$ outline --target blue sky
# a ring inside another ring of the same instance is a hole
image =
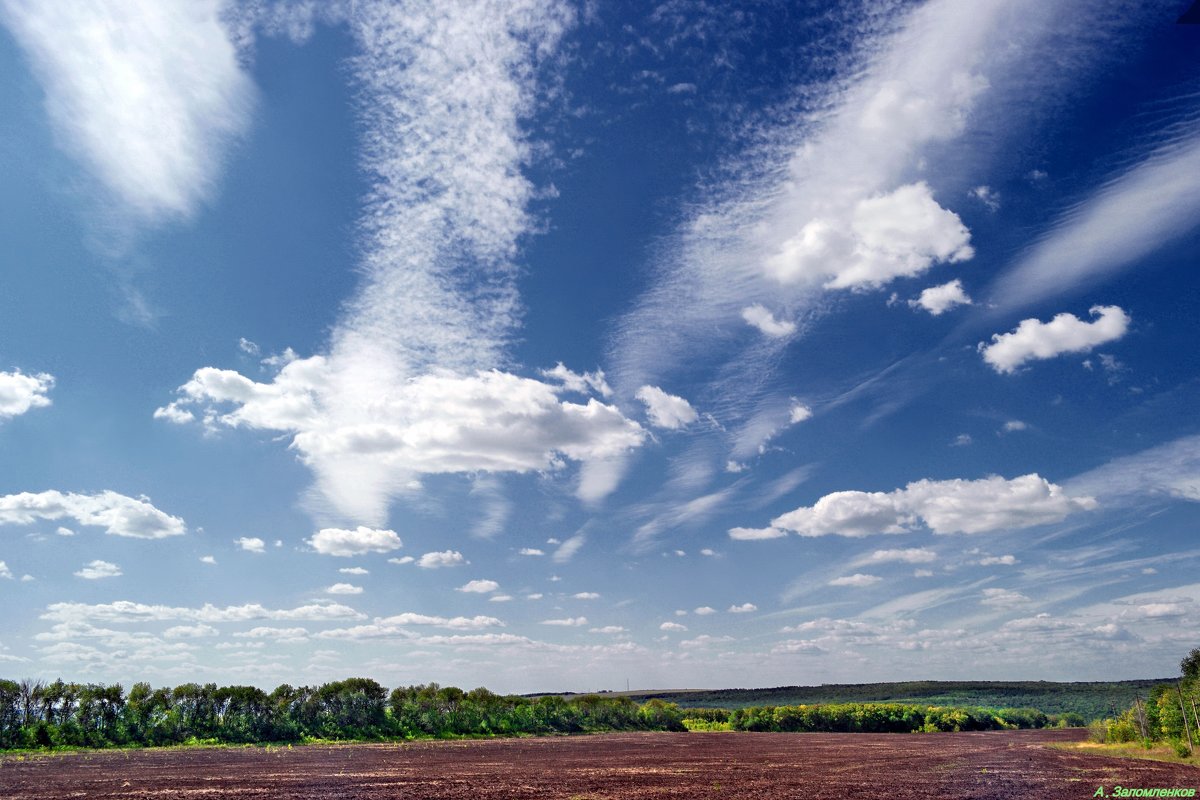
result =
[[[129,0],[57,5],[0,1],[0,226],[7,286],[0,296],[0,447],[0,666],[6,674],[106,681],[300,683],[367,674],[389,685],[434,681],[509,691],[768,685],[930,678],[1091,680],[1169,675],[1200,636],[1200,442],[1195,259],[1200,237],[1200,72],[1195,27],[1174,25],[1181,2],[1098,8],[1087,2],[644,4],[544,2],[170,3]]]

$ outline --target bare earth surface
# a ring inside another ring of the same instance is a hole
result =
[[[655,733],[375,745],[307,746],[290,749],[267,748],[102,751],[20,759],[0,755],[0,798],[103,798],[278,798],[287,800],[417,798],[571,798],[890,798],[1091,798],[1099,786],[1200,788],[1200,768],[1153,762],[1124,760],[1048,748],[1046,743],[1082,740],[1084,731],[1021,731],[922,735],[887,734]]]

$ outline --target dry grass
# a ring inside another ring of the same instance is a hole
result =
[[[1173,746],[1165,743],[1157,743],[1148,748],[1139,743],[1124,743],[1110,744],[1090,742],[1053,744],[1048,746],[1064,750],[1077,751],[1090,755],[1098,755],[1133,759],[1158,761],[1200,767],[1200,754],[1194,754],[1189,757],[1182,757],[1177,754]]]

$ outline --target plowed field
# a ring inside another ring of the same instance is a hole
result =
[[[25,800],[72,798],[268,798],[284,800],[418,798],[486,799],[493,798],[756,798],[1006,798],[1091,798],[1099,787],[1200,787],[1200,767],[1124,760],[1047,748],[1046,743],[1080,740],[1083,731],[1022,731],[923,735],[883,734],[658,733],[374,745],[306,746],[291,749],[265,748],[104,751],[28,758],[0,757],[0,797]]]

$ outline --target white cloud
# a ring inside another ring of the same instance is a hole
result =
[[[526,133],[545,89],[538,81],[575,14],[570,5],[552,0],[520,0],[510,3],[473,2],[398,6],[377,1],[343,5],[346,27],[360,49],[350,61],[363,146],[359,164],[370,189],[358,227],[361,283],[333,329],[323,353],[287,363],[269,384],[226,371],[201,368],[181,390],[175,407],[197,407],[208,424],[279,431],[288,434],[299,457],[314,473],[318,495],[338,512],[365,524],[381,525],[392,500],[411,491],[420,475],[555,472],[571,461],[584,465],[616,459],[643,443],[647,433],[613,406],[595,399],[570,403],[559,398],[577,378],[603,395],[601,376],[552,371],[551,383],[502,372],[521,312],[516,286],[520,240],[539,226],[527,208],[537,191],[522,172],[539,154]],[[610,470],[609,481],[581,480],[581,495],[595,501],[616,486]]]
[[[671,632],[681,632],[689,630],[685,625],[678,623],[667,621],[669,622],[664,622],[659,626],[659,630]]]
[[[717,555],[717,554],[713,549],[709,548],[704,548],[700,550],[700,555],[708,557],[713,557]]]
[[[1002,433],[1007,433],[1023,431],[1028,429],[1028,424],[1020,420],[1009,420],[1004,423],[1000,431]]]
[[[426,569],[431,569],[461,566],[469,563],[459,551],[447,550],[445,551],[424,553],[417,561],[417,566]]]
[[[612,625],[590,629],[589,632],[593,633],[608,634],[612,635],[626,632],[626,628],[622,626]]]
[[[708,606],[702,606],[693,610],[694,614],[701,616],[711,615],[717,613],[716,609]]]
[[[388,559],[388,563],[391,563],[401,565],[412,563],[415,561],[415,558],[411,556],[403,556],[405,557],[393,558]]]
[[[308,631],[302,627],[281,628],[266,626],[259,626],[243,632],[234,633],[233,637],[237,638],[259,640],[267,640],[282,643],[296,642],[308,639]]]
[[[661,428],[675,430],[685,427],[698,419],[698,414],[686,399],[668,393],[657,387],[646,385],[638,389],[636,397],[646,405],[648,417],[652,425]]]
[[[500,586],[496,581],[484,579],[477,579],[469,582],[456,590],[465,593],[489,593],[497,591]]]
[[[1107,180],[1094,196],[1065,214],[1019,263],[998,280],[991,300],[1006,309],[1057,296],[1074,287],[1094,287],[1111,274],[1131,266],[1169,242],[1195,228],[1200,215],[1200,186],[1192,177],[1200,172],[1200,136],[1193,125],[1184,135],[1166,143],[1114,179]]]
[[[75,576],[90,580],[94,580],[119,576],[123,574],[121,568],[116,564],[101,560],[93,560],[74,573]]]
[[[956,279],[947,283],[924,289],[918,299],[907,301],[910,307],[924,309],[934,316],[938,316],[954,307],[961,305],[971,305],[972,301],[963,288],[961,280]]]
[[[345,567],[343,568],[339,568],[338,572],[342,574],[357,575],[366,575],[370,573],[368,569],[360,567]]]
[[[87,3],[44,3],[33,0],[7,0],[0,8],[0,16],[32,63],[46,96],[46,111],[61,140],[123,204],[144,218],[186,215],[211,193],[230,141],[245,131],[255,91],[220,20],[224,3],[214,0],[170,4],[151,0],[99,0]]]
[[[240,337],[238,343],[239,350],[248,355],[258,357],[261,353],[261,349],[256,343],[243,337]]]
[[[901,186],[890,192],[875,194],[835,213],[811,219],[773,255],[764,262],[767,273],[782,283],[798,283],[821,279],[827,288],[878,288],[897,278],[920,275],[936,263],[957,263],[974,257],[969,232],[956,214],[940,206],[933,198],[931,188],[924,181]]]
[[[0,579],[13,579],[13,574],[11,570],[8,566],[4,561],[0,561]]]
[[[163,637],[167,639],[182,639],[205,638],[215,637],[219,635],[218,629],[206,624],[200,623],[195,625],[187,625],[173,626],[166,629],[163,633]]]
[[[319,489],[340,511],[361,519],[382,519],[390,497],[408,491],[418,475],[552,471],[562,466],[564,458],[590,465],[618,458],[642,443],[646,432],[616,408],[591,398],[584,405],[560,400],[556,394],[563,388],[493,370],[462,377],[444,372],[420,376],[394,386],[381,384],[384,367],[368,374],[346,373],[347,369],[368,369],[356,360],[346,365],[331,357],[315,356],[286,363],[271,383],[258,383],[233,371],[202,367],[179,391],[180,397],[166,408],[202,407],[206,425],[287,431],[302,460],[315,471]],[[600,497],[615,488],[615,481],[595,490]],[[354,395],[341,395],[348,384],[358,386]]]
[[[1014,555],[1009,554],[1001,556],[987,556],[981,559],[978,563],[983,566],[1006,565],[1014,565],[1018,562]]]
[[[829,585],[834,586],[867,587],[878,583],[883,579],[874,575],[860,573],[856,573],[848,576],[842,576],[829,581]]]
[[[755,304],[742,309],[741,315],[745,322],[769,337],[776,338],[787,337],[796,332],[797,326],[794,322],[783,320],[777,320],[773,314],[764,306],[760,304]]]
[[[983,590],[983,598],[979,603],[998,608],[1011,608],[1030,603],[1030,598],[1016,591],[999,588],[988,588]]]
[[[586,625],[587,621],[586,617],[580,616],[580,617],[557,619],[553,619],[543,620],[540,624],[551,626],[578,627]]]
[[[937,534],[963,533],[972,534],[1007,529],[1016,529],[1057,522],[1074,513],[1093,509],[1098,505],[1093,497],[1069,495],[1061,488],[1034,473],[1011,479],[996,476],[975,480],[916,481],[891,492],[841,491],[822,496],[813,506],[797,508],[772,520],[771,527],[762,530],[735,528],[728,533],[735,539],[777,538],[791,531],[803,536],[839,535],[849,537],[905,533],[923,524]]]
[[[747,602],[740,605],[733,605],[728,609],[728,613],[750,613],[758,610],[755,604]]]
[[[728,534],[732,539],[737,540],[749,541],[780,538],[787,536],[787,531],[774,527],[769,527],[760,529],[756,529],[740,527],[736,527],[729,530]]]
[[[398,549],[403,546],[400,538],[394,531],[368,528],[364,526],[360,526],[354,530],[331,528],[322,529],[306,542],[320,554],[342,557],[355,556],[373,552],[384,553]]]
[[[560,382],[564,389],[575,393],[586,394],[596,393],[605,398],[609,397],[614,393],[606,381],[604,372],[598,369],[593,372],[576,373],[566,367],[560,361],[553,369],[540,371],[541,376]]]
[[[263,539],[256,537],[240,537],[235,540],[235,544],[242,550],[255,553],[265,553],[265,543]]]
[[[813,415],[811,408],[798,402],[794,402],[790,409],[789,424],[796,424],[810,419]]]
[[[54,377],[46,373],[26,374],[17,369],[11,372],[0,371],[0,420],[21,415],[33,408],[45,407],[52,404],[47,395],[54,385]]]
[[[558,546],[552,558],[555,563],[565,563],[570,561],[586,542],[586,534],[582,533],[577,534],[563,542]]]
[[[914,564],[921,563],[930,563],[937,560],[936,552],[927,548],[904,548],[902,549],[878,549],[857,560],[857,563],[868,564],[888,563],[897,562]]]
[[[1071,492],[1093,494],[1105,501],[1124,501],[1142,496],[1158,495],[1200,503],[1200,434],[1178,438],[1156,447],[1118,458],[1070,480],[1067,485]]]
[[[56,535],[66,537],[74,536],[75,532],[71,529],[61,526],[55,530]]]
[[[964,434],[958,434],[952,442],[950,446],[957,447],[968,446],[973,443],[972,437],[968,434],[962,433]]]
[[[519,554],[523,556],[543,556],[546,554],[543,550],[535,548],[520,548]]]
[[[325,589],[325,593],[333,595],[355,595],[363,593],[364,588],[347,583],[335,583]]]
[[[998,211],[1000,207],[1000,196],[998,192],[992,188],[986,185],[980,185],[973,188],[969,191],[969,195],[978,200],[988,208],[992,212]]]
[[[1127,333],[1130,317],[1117,306],[1097,306],[1092,307],[1089,312],[1095,319],[1091,323],[1083,321],[1069,313],[1059,313],[1048,324],[1032,318],[1024,320],[1010,333],[992,335],[992,344],[980,343],[979,348],[985,361],[1000,373],[1011,374],[1028,361],[1048,359],[1066,353],[1081,353],[1090,351],[1095,346],[1120,339]]]
[[[503,594],[495,594],[489,598],[489,602],[508,602],[514,599],[511,595]]]
[[[221,608],[208,604],[198,608],[151,605],[127,601],[116,601],[111,603],[90,605],[81,603],[65,602],[50,604],[42,615],[43,619],[65,622],[77,622],[92,620],[121,623],[131,623],[153,621],[183,620],[209,623],[224,622],[239,622],[260,619],[289,620],[310,620],[363,619],[364,615],[346,606],[335,603],[314,603],[290,609],[269,609],[256,603]]]
[[[599,593],[591,592],[579,592],[571,596],[575,599],[586,600],[592,600],[599,599],[601,595]]]
[[[155,539],[184,534],[187,527],[182,519],[167,514],[154,507],[146,497],[136,499],[110,491],[89,495],[50,490],[39,493],[28,492],[0,497],[0,524],[14,524],[27,525],[39,520],[73,519],[78,525],[104,527],[107,534],[137,538]]]
[[[526,599],[532,601],[541,600],[545,596],[541,593],[530,593],[525,596]]]

